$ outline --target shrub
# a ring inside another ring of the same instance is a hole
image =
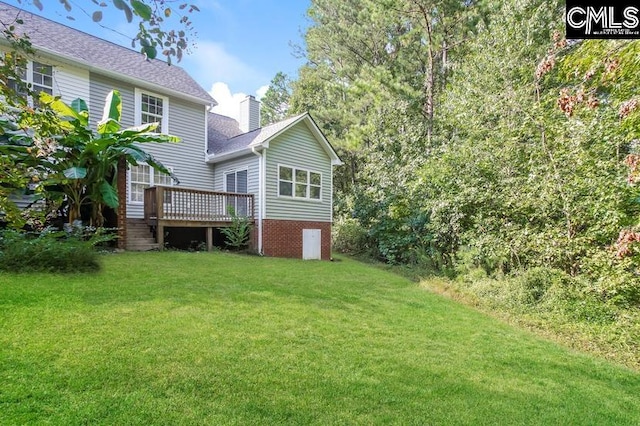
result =
[[[548,292],[553,288],[553,294],[556,294],[563,289],[566,289],[570,283],[570,277],[563,271],[551,268],[541,267],[534,267],[519,272],[510,280],[512,288],[520,303],[531,306],[536,305],[541,302],[548,296]]]
[[[58,231],[53,232],[47,231],[37,234],[7,230],[0,233],[0,270],[11,272],[61,272],[65,273],[78,272],[94,272],[100,269],[99,255],[94,249],[94,245],[100,241],[104,241],[105,237],[99,234],[86,240],[78,233],[69,233]]]
[[[247,217],[240,216],[236,215],[233,207],[229,206],[229,210],[232,217],[231,225],[227,227],[221,228],[221,232],[225,235],[225,243],[229,246],[236,250],[239,250],[248,245],[250,239],[251,223]]]
[[[591,291],[597,295],[601,300],[611,302],[619,306],[640,306],[640,253],[634,253],[633,255],[619,258],[609,251],[599,251],[592,255],[585,263],[585,274],[592,282]]]
[[[367,232],[357,219],[349,218],[340,218],[334,222],[332,229],[332,243],[333,249],[341,253],[354,254],[361,254],[369,252],[370,248],[369,248]]]

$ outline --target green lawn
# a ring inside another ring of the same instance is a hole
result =
[[[424,290],[399,276],[354,261],[314,262],[205,253],[164,252],[105,255],[103,273],[91,275],[0,274],[0,424],[120,424],[125,425],[271,424],[416,424],[515,424],[640,425],[640,374],[564,348],[508,326],[468,308]]]

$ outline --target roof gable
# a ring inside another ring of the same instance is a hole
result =
[[[182,68],[157,59],[148,60],[140,53],[20,9],[0,2],[0,20],[11,23],[17,16],[25,23],[15,26],[18,32],[28,34],[31,42],[38,53],[45,56],[49,56],[98,73],[134,83],[156,91],[161,87],[175,96],[189,99],[204,104],[215,104],[215,100]]]
[[[309,113],[304,113],[271,125],[225,139],[215,139],[210,130],[208,145],[208,155],[207,161],[213,163],[249,153],[254,150],[261,150],[269,147],[269,143],[278,136],[286,132],[299,123],[305,124],[310,131],[314,138],[327,154],[333,165],[338,165],[342,164],[336,152],[311,117]],[[209,117],[210,128],[215,125],[216,118]]]

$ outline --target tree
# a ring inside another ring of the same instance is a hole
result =
[[[47,116],[46,127],[42,121],[23,121],[18,123],[5,120],[0,122],[2,129],[0,140],[0,158],[10,158],[11,162],[5,170],[16,171],[2,180],[8,189],[15,190],[26,183],[22,176],[28,176],[29,182],[37,182],[41,196],[49,200],[56,199],[67,203],[69,224],[81,218],[81,207],[87,204],[91,206],[90,224],[99,227],[103,225],[102,211],[105,206],[116,208],[119,202],[116,184],[118,161],[122,158],[133,165],[143,162],[176,179],[170,170],[137,145],[152,142],[160,143],[180,141],[177,137],[152,132],[159,123],[152,123],[123,130],[119,122],[122,108],[120,94],[113,90],[107,97],[103,116],[94,131],[89,128],[89,118],[87,104],[81,99],[75,100],[70,106],[43,92],[39,102],[50,107],[43,112],[30,116],[40,119]]]
[[[119,203],[116,182],[118,160],[124,157],[128,163],[134,165],[143,162],[177,180],[174,174],[151,155],[137,145],[143,143],[154,143],[179,142],[179,137],[155,133],[158,123],[152,123],[130,128],[122,129],[120,123],[122,104],[119,92],[114,90],[110,92],[106,99],[103,117],[97,124],[95,131],[89,130],[89,120],[87,104],[78,98],[69,106],[47,94],[41,94],[41,101],[50,105],[61,120],[61,134],[57,136],[56,146],[48,156],[42,160],[40,167],[47,173],[43,181],[44,186],[60,186],[69,204],[68,223],[81,218],[80,212],[83,205],[90,201],[92,213],[91,218],[92,225],[101,227],[104,220],[102,213],[104,206],[116,208]]]
[[[111,5],[103,1],[99,2],[94,0],[92,6],[92,11],[69,0],[60,0],[58,7],[64,7],[68,19],[73,20],[72,12],[76,9],[89,16],[98,24],[103,20],[103,10],[113,7],[121,12],[129,23],[137,20],[138,32],[132,40],[132,47],[140,46],[140,51],[150,59],[154,59],[160,53],[166,57],[169,65],[174,57],[179,63],[189,46],[190,40],[194,35],[194,29],[189,15],[200,10],[196,5],[177,0],[112,0]],[[40,11],[44,10],[43,3],[39,0],[18,0],[18,3],[34,7]],[[5,31],[14,24],[20,24],[20,19],[18,15],[14,23],[0,23],[5,27]],[[15,28],[8,31],[15,33]],[[172,28],[166,28],[167,23]],[[46,7],[52,7],[49,3]]]
[[[114,155],[125,153],[130,161],[139,161],[146,156],[131,142],[144,142],[145,138],[128,129],[121,132],[112,125],[93,134],[86,126],[84,115],[86,107],[83,102],[74,103],[74,108],[63,107],[61,102],[48,100],[30,105],[27,99],[37,99],[38,94],[22,81],[22,72],[27,63],[27,57],[34,53],[28,35],[20,32],[21,18],[19,13],[9,22],[0,22],[3,37],[10,43],[10,51],[0,57],[0,115],[0,165],[2,173],[0,177],[0,212],[18,228],[24,224],[24,214],[18,210],[10,198],[13,193],[34,185],[41,192],[45,186],[40,182],[44,175],[52,182],[54,175],[58,180],[57,184],[65,188],[66,197],[71,206],[70,221],[79,216],[79,207],[89,198],[95,203],[92,219],[93,223],[102,224],[101,205],[116,205],[113,192],[104,180],[112,178]],[[170,64],[173,56],[179,61],[188,45],[188,39],[192,34],[192,25],[188,15],[198,10],[197,6],[170,0],[114,0],[110,3],[93,1],[92,19],[100,26],[104,8],[113,7],[123,13],[128,22],[138,21],[139,32],[132,42],[134,46],[138,45],[148,58],[155,58],[160,48]],[[78,9],[85,14],[90,14],[76,3],[64,0],[58,6],[66,9],[68,19],[74,19],[70,13]],[[40,10],[45,8],[40,0],[18,0],[19,3],[32,6]],[[65,162],[78,162],[65,169],[60,169]],[[57,115],[61,110],[67,117],[62,122]],[[111,109],[110,120],[120,120],[113,114],[117,109]],[[174,29],[164,30],[164,24],[177,25]],[[60,141],[69,144],[59,151]],[[140,134],[147,133],[149,129],[138,129]],[[179,22],[171,22],[170,18],[177,18]],[[153,164],[155,160],[147,158]],[[52,106],[59,110],[53,111]]]
[[[261,126],[265,126],[282,120],[287,117],[290,105],[291,89],[291,79],[285,74],[279,71],[271,81],[268,89],[261,101],[262,105],[261,112]]]
[[[401,0],[378,1],[368,0],[314,0],[308,13],[313,23],[305,35],[307,64],[300,71],[298,80],[292,84],[291,111],[310,110],[327,136],[335,146],[345,165],[337,170],[335,177],[337,216],[355,217],[366,227],[381,257],[391,261],[405,261],[416,258],[415,253],[430,245],[428,236],[422,234],[426,220],[411,192],[417,178],[416,174],[435,147],[443,143],[443,138],[434,136],[438,118],[437,101],[443,92],[455,61],[482,16],[477,2],[446,0],[435,1]]]

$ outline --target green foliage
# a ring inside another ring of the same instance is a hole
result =
[[[221,232],[225,235],[225,244],[236,250],[239,250],[247,246],[249,242],[252,228],[251,223],[248,217],[237,215],[233,206],[228,206],[229,214],[232,218],[231,225],[221,228]]]
[[[61,185],[70,203],[69,223],[80,217],[80,208],[87,201],[91,202],[92,210],[92,223],[100,227],[103,223],[102,210],[105,205],[112,208],[118,207],[116,184],[118,162],[122,157],[129,163],[135,165],[139,162],[146,163],[163,173],[169,174],[177,180],[170,170],[136,144],[154,142],[159,143],[179,141],[178,137],[154,133],[158,123],[123,129],[119,122],[121,117],[122,103],[119,92],[114,90],[109,93],[105,102],[103,117],[97,124],[95,132],[90,130],[88,126],[89,118],[86,103],[79,99],[73,102],[71,107],[56,99],[45,94],[41,95],[42,102],[51,106],[52,110],[59,114],[62,124],[63,133],[59,143],[64,153],[61,158],[55,160],[45,166],[47,170],[54,171],[58,174],[48,178],[47,183],[51,185]]]
[[[137,20],[138,32],[132,41],[132,47],[140,46],[140,52],[150,59],[154,59],[160,53],[166,57],[169,65],[175,57],[179,62],[188,48],[195,33],[190,16],[194,12],[199,12],[199,8],[193,4],[182,2],[176,7],[169,5],[174,1],[156,0],[113,0],[111,3],[114,8],[121,12],[128,23]],[[68,19],[73,20],[74,7],[89,16],[89,11],[85,10],[68,0],[60,0],[60,6],[65,10],[57,12],[65,15]],[[91,14],[93,22],[100,24],[103,20],[103,11],[111,6],[106,2],[93,1],[95,9]],[[39,0],[17,0],[19,4],[32,5],[40,11],[44,11],[43,3]],[[5,33],[15,34],[15,27],[12,29],[5,29]],[[47,8],[54,7],[47,3]],[[47,9],[46,13],[54,13]],[[4,23],[6,28],[8,23]]]
[[[371,248],[367,231],[356,219],[350,218],[339,218],[332,224],[332,249],[341,253],[352,254],[371,254]]]
[[[621,258],[615,257],[611,251],[601,251],[593,254],[585,264],[584,271],[586,276],[590,281],[587,289],[596,296],[599,300],[611,302],[617,305],[623,306],[640,307],[640,280],[638,277],[640,270],[640,253],[636,252],[631,256],[626,256]]]
[[[291,87],[291,79],[285,74],[279,71],[271,81],[269,86],[264,96],[261,100],[261,126],[272,124],[287,118],[290,107]]]
[[[93,248],[97,243],[112,239],[114,236],[104,235],[100,230],[88,238],[77,230],[72,233],[60,231],[55,232],[45,231],[39,234],[34,234],[10,230],[0,232],[0,271],[19,273],[34,272],[59,272],[63,273],[86,272],[97,272],[101,266],[98,252]]]
[[[65,199],[68,204],[68,222],[72,223],[80,218],[81,206],[91,203],[91,224],[98,226],[104,225],[102,213],[104,206],[115,208],[118,204],[116,185],[118,162],[122,159],[131,164],[143,162],[176,179],[170,170],[141,148],[137,144],[154,142],[159,143],[180,141],[177,137],[155,133],[156,123],[122,129],[120,123],[122,106],[119,91],[111,91],[106,100],[103,117],[97,124],[96,130],[92,131],[89,126],[89,113],[86,103],[80,99],[75,100],[70,106],[45,93],[40,93],[40,103],[44,109],[37,111],[24,110],[26,115],[18,117],[16,122],[1,123],[6,130],[21,124],[20,132],[15,131],[5,138],[5,143],[0,142],[0,151],[11,155],[9,164],[15,172],[13,180],[0,179],[15,191],[24,180],[19,179],[20,173],[31,173],[31,179],[38,182],[39,190],[46,199]]]
[[[488,285],[487,297],[510,300],[524,311],[538,310],[557,313],[551,305],[576,318],[609,318],[613,306],[638,306],[640,295],[639,232],[622,252],[618,235],[622,229],[637,230],[640,213],[640,103],[637,80],[640,70],[640,44],[630,40],[564,41],[564,1],[498,0],[485,2],[330,0],[313,0],[309,13],[312,23],[306,35],[308,64],[300,70],[298,81],[292,82],[291,109],[311,109],[323,131],[337,148],[345,164],[335,172],[336,246],[352,250],[365,238],[370,254],[387,262],[457,270],[465,283],[477,280]]]

